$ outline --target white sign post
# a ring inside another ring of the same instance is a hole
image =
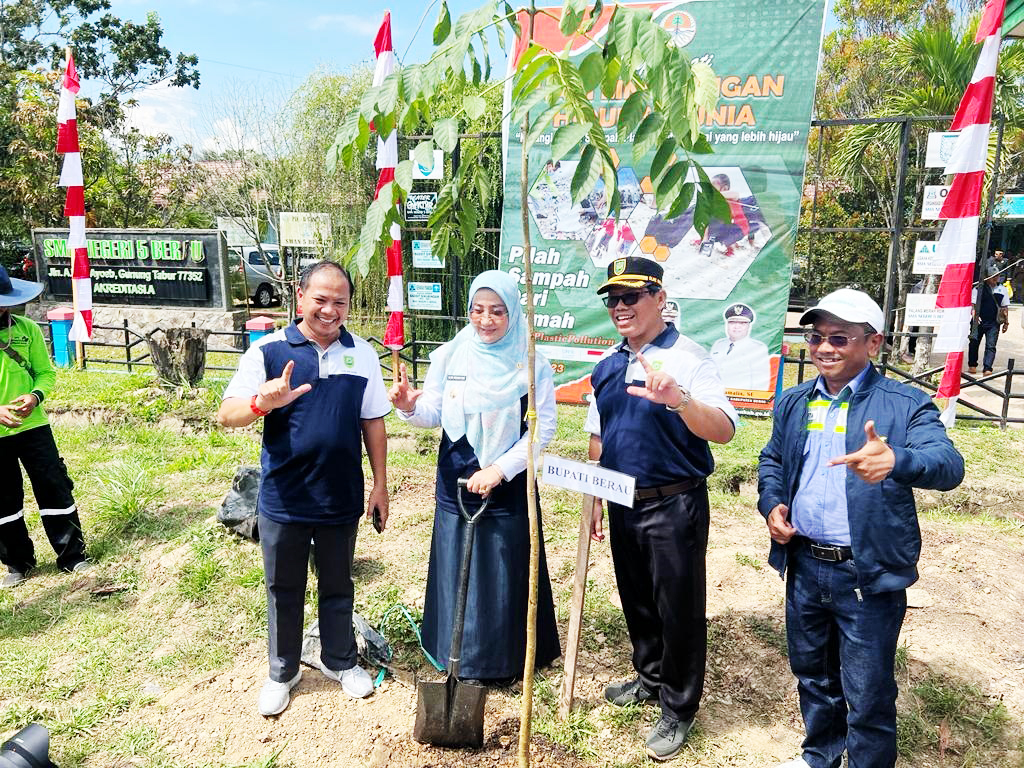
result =
[[[937,220],[943,203],[950,189],[950,185],[926,185],[924,189],[924,195],[922,205],[921,218],[924,220]]]
[[[945,168],[952,154],[959,132],[929,132],[927,143],[925,166],[929,168]]]
[[[217,216],[216,221],[217,229],[224,232],[228,247],[242,247],[255,244],[259,239],[257,224],[255,219],[248,220],[238,217],[223,217]]]
[[[442,310],[442,302],[441,283],[411,282],[407,284],[407,303],[410,310]]]
[[[904,321],[905,326],[935,327],[941,324],[943,310],[936,307],[937,294],[908,294]]]
[[[292,247],[321,247],[332,242],[330,214],[324,213],[298,212],[281,212],[280,217],[280,225],[279,242],[281,246]]]
[[[415,158],[415,152],[410,150],[409,155],[409,159],[412,164],[413,176],[414,180],[442,179],[444,167],[444,154],[442,149],[433,149],[432,164],[428,166],[418,163]]]
[[[550,454],[545,454],[542,478],[546,484],[584,492],[578,543],[577,558],[567,633],[562,682],[558,703],[558,714],[563,720],[568,717],[572,706],[580,635],[589,561],[591,520],[594,496],[632,507],[635,482],[635,478],[625,474],[601,468],[594,463],[586,463],[564,459]]]
[[[912,271],[915,274],[943,274],[945,266],[945,260],[939,256],[937,249],[938,242],[934,241],[916,241]]]

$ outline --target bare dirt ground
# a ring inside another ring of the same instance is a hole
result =
[[[411,734],[416,702],[414,685],[389,677],[371,698],[353,702],[317,670],[306,669],[289,708],[277,718],[264,719],[255,712],[256,698],[266,674],[264,643],[254,643],[227,669],[163,694],[145,713],[167,750],[185,766],[219,760],[232,765],[279,755],[277,764],[296,768],[387,765],[402,768],[515,765],[521,688],[493,691],[488,698],[484,747],[479,750],[446,750],[416,744]],[[766,564],[767,539],[748,486],[714,511],[708,562],[709,660],[704,702],[693,739],[677,763],[706,766],[769,766],[798,754],[801,730],[795,687],[784,652],[783,583]],[[915,587],[903,633],[908,662],[900,672],[901,690],[930,673],[973,685],[993,702],[1002,700],[1016,733],[1024,720],[1024,572],[1021,533],[991,525],[944,521],[931,517],[923,521],[924,549],[920,581]],[[535,736],[532,747],[535,766],[642,765],[643,738],[654,717],[654,708],[623,719],[600,699],[605,682],[629,674],[629,639],[604,629],[600,617],[614,612],[606,595],[613,583],[607,546],[595,546],[591,553],[591,580],[576,698],[592,725],[591,752],[582,758],[545,736]],[[357,558],[372,582],[376,562],[390,564],[424,556],[432,509],[430,488],[405,486],[393,502],[394,525],[385,537],[361,536]],[[546,516],[549,560],[562,631],[576,545],[571,512]],[[944,742],[945,758],[930,752],[899,763],[903,766],[964,766],[963,752]],[[979,752],[977,766],[1024,766],[1024,752]],[[1006,479],[1014,488],[995,499],[1004,517],[1021,516],[1021,482]],[[399,586],[411,604],[421,598],[423,574]],[[555,722],[543,695],[537,700],[537,719]],[[557,665],[542,673],[556,692],[562,672]],[[980,489],[960,493],[960,498],[991,498]],[[944,500],[933,493],[924,503]],[[545,510],[553,508],[546,491]]]

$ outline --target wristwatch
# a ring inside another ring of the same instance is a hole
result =
[[[679,385],[679,390],[681,394],[682,398],[679,404],[675,406],[670,406],[666,404],[665,408],[670,411],[678,414],[683,412],[687,407],[691,401],[692,398],[689,392]]]

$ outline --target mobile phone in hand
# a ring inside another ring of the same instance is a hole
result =
[[[372,523],[375,530],[379,535],[383,530],[383,523],[381,513],[379,508],[375,506],[372,511]]]

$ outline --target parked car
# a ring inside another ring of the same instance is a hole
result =
[[[231,268],[231,283],[233,297],[239,301],[251,300],[256,307],[265,308],[280,302],[280,285],[271,274],[267,267],[268,262],[276,275],[280,274],[280,256],[276,246],[264,246],[262,254],[256,245],[232,249],[229,261]]]

